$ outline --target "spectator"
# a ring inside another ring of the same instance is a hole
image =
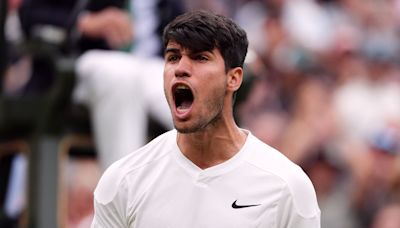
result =
[[[74,93],[75,102],[84,102],[90,111],[99,161],[102,169],[106,168],[110,163],[145,143],[147,125],[146,121],[147,115],[145,108],[149,105],[153,107],[152,111],[162,118],[164,123],[169,127],[169,111],[163,94],[156,85],[162,87],[162,72],[163,66],[156,56],[161,53],[158,36],[161,32],[163,25],[177,14],[181,12],[183,7],[179,1],[171,0],[136,0],[132,1],[114,0],[79,1],[25,0],[20,11],[22,27],[28,40],[46,42],[52,48],[56,47],[56,56],[67,55],[77,58],[77,84]],[[79,226],[83,215],[90,219],[91,211],[91,186],[69,183],[70,202],[68,224],[72,226]],[[24,89],[24,93],[43,93],[50,87],[55,76],[52,59],[33,58],[33,74]],[[94,172],[85,174],[81,176],[97,181],[98,176]],[[92,167],[82,160],[83,170],[89,172],[93,171]],[[130,48],[132,46],[132,53],[122,52]],[[163,105],[163,101],[167,111],[159,110]],[[90,65],[92,60],[96,60],[95,65]],[[125,7],[129,4],[130,13]]]
[[[162,81],[163,61],[156,55],[160,53],[159,42],[149,42],[152,38],[139,37],[138,42],[134,39],[132,54],[116,51],[88,51],[78,59],[77,64],[78,84],[74,94],[76,102],[82,102],[89,106],[94,129],[95,138],[101,165],[103,169],[126,154],[144,145],[147,140],[147,120],[149,114],[167,129],[172,128],[172,122],[166,101],[162,89]],[[137,7],[134,15],[141,16],[135,23],[138,33],[141,29],[146,32],[152,28],[154,33],[147,35],[156,36],[154,40],[158,41],[161,29],[156,27],[158,22],[160,27],[183,8],[176,2],[172,1],[172,7],[157,10],[156,6],[161,4],[154,1],[134,1],[133,7]],[[161,18],[156,23],[158,12],[173,12],[166,18]],[[139,22],[150,22],[154,23],[147,26]]]
[[[89,107],[94,130],[95,141],[101,165],[103,169],[123,155],[144,144],[147,139],[146,135],[148,110],[169,129],[172,125],[164,96],[157,88],[162,86],[162,62],[155,57],[161,52],[158,36],[161,32],[163,25],[177,14],[182,12],[183,7],[180,2],[173,0],[163,0],[145,1],[137,0],[129,2],[132,16],[122,8],[126,4],[122,1],[107,0],[101,1],[89,1],[87,6],[79,6],[80,2],[57,2],[33,0],[25,2],[22,12],[23,25],[29,36],[44,36],[48,28],[63,28],[66,36],[72,37],[77,32],[81,37],[78,41],[78,52],[83,54],[77,61],[77,84],[74,94],[75,102],[83,103]],[[125,53],[114,49],[126,48],[126,46],[132,46],[132,54]]]

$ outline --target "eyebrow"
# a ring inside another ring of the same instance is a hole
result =
[[[166,48],[164,52],[164,55],[168,53],[179,53],[180,51],[180,49],[176,48]]]
[[[181,49],[180,48],[172,47],[170,48],[166,48],[164,52],[164,55],[168,53],[180,53],[181,51]],[[194,51],[189,50],[189,54],[194,55],[192,54],[197,54],[201,53],[206,52],[213,54],[213,53],[214,52],[205,50],[201,51],[197,51],[193,52]]]

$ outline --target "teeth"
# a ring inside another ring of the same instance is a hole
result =
[[[180,89],[189,89],[189,87],[185,85],[179,85],[175,88]]]

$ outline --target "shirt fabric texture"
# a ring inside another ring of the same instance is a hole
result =
[[[293,163],[278,151],[260,141],[249,132],[245,143],[239,152],[230,159],[218,165],[205,169],[200,169],[181,153],[176,141],[177,131],[171,130],[155,139],[145,146],[116,162],[107,169],[100,180],[94,194],[95,200],[95,215],[91,227],[168,228],[236,228],[285,228],[320,228],[320,212],[317,202],[315,191],[311,182],[301,168]]]

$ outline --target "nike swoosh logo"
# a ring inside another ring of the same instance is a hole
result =
[[[232,208],[237,209],[250,207],[259,206],[262,204],[245,205],[238,205],[236,204],[237,200],[235,200],[232,204]]]

